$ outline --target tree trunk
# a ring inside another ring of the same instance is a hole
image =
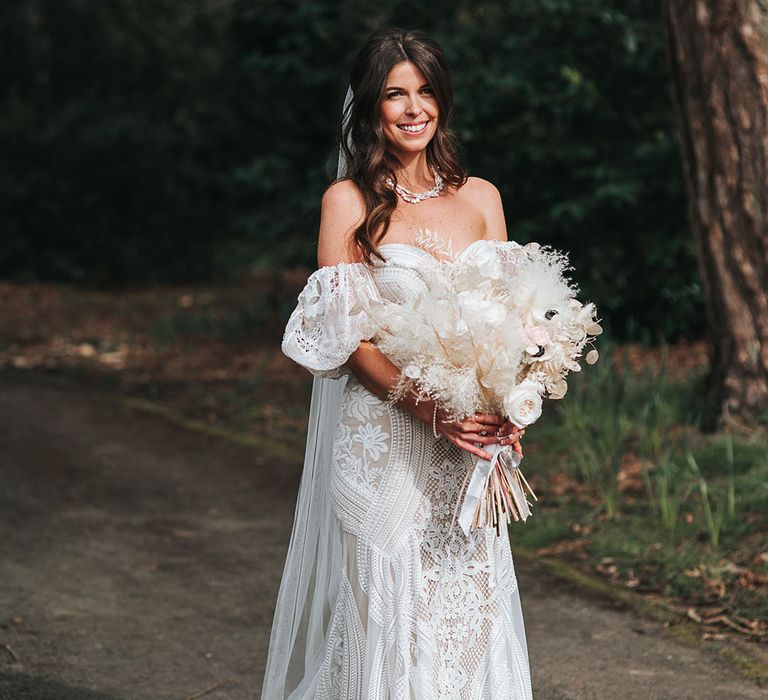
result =
[[[666,38],[673,79],[674,99],[688,195],[688,215],[696,244],[709,330],[710,365],[708,405],[705,409],[703,425],[705,430],[742,428],[768,418],[768,0],[662,0]]]

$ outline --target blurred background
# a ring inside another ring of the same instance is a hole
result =
[[[768,602],[768,244],[764,139],[766,135],[768,12],[760,3],[699,3],[712,11],[697,17],[690,2],[631,0],[443,0],[439,3],[307,0],[20,0],[0,6],[0,378],[7,417],[41,401],[28,386],[60,381],[49,407],[95,390],[116,396],[137,415],[154,415],[256,449],[298,477],[312,377],[280,354],[281,331],[308,274],[314,269],[321,192],[336,170],[335,136],[352,57],[367,34],[385,24],[432,32],[448,55],[456,94],[456,125],[468,174],[488,179],[501,190],[511,239],[546,243],[569,253],[582,299],[596,302],[606,333],[597,340],[601,361],[570,381],[569,393],[526,435],[526,474],[540,498],[535,519],[514,531],[514,547],[541,560],[552,558],[611,586],[662,602],[674,621],[687,620],[695,639],[750,653],[765,640]],[[9,468],[0,506],[7,517],[25,523],[36,506],[28,463]],[[21,663],[17,634],[30,614],[7,609],[5,669]],[[174,542],[197,530],[191,522],[160,525],[157,535]],[[768,679],[765,662],[744,662],[756,679]],[[30,560],[15,573],[19,587],[41,560]],[[279,580],[282,552],[277,548],[272,585]]]
[[[602,311],[620,337],[679,339],[702,334],[703,315],[692,240],[686,226],[683,182],[658,5],[647,2],[443,2],[438,9],[427,3],[325,2],[116,0],[106,3],[36,0],[6,4],[0,17],[4,58],[1,129],[7,161],[0,205],[6,243],[0,253],[0,274],[15,281],[49,280],[98,286],[132,283],[221,281],[267,269],[314,264],[320,193],[327,182],[351,58],[366,34],[380,25],[403,22],[433,32],[448,54],[456,88],[456,123],[469,173],[494,181],[502,192],[512,239],[542,239],[570,252],[586,296],[600,301]]]

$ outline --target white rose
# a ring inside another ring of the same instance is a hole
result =
[[[535,422],[540,416],[542,412],[542,399],[536,384],[529,380],[524,380],[511,391],[504,399],[504,410],[509,419],[519,428],[523,428]]]

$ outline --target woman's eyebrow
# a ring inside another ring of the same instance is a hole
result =
[[[404,90],[404,88],[397,86],[389,86],[385,89],[388,90],[393,90],[395,89]],[[430,86],[429,83],[424,83],[426,84],[421,85],[419,89]]]

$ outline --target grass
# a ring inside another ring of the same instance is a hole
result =
[[[568,394],[544,421],[527,432],[525,473],[540,499],[529,522],[512,526],[514,540],[523,546],[567,558],[620,584],[643,591],[656,593],[704,608],[718,606],[736,617],[768,623],[768,438],[746,438],[732,434],[703,434],[699,429],[699,407],[703,404],[704,385],[702,372],[670,377],[667,365],[638,371],[615,359],[618,353],[606,342],[599,363],[570,378]]]

